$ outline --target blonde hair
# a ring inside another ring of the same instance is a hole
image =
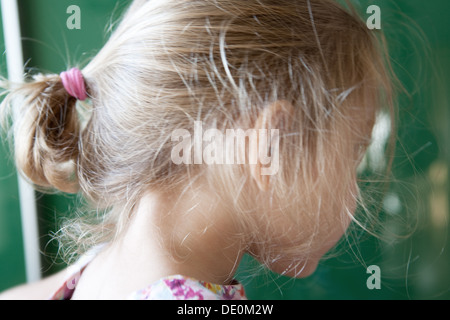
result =
[[[374,31],[370,31],[354,12],[347,10],[332,0],[188,0],[135,0],[102,49],[82,70],[90,100],[82,104],[65,91],[58,75],[39,75],[9,92],[2,104],[4,115],[7,105],[19,110],[21,115],[14,124],[16,167],[36,186],[72,193],[80,192],[101,215],[96,214],[97,222],[86,231],[80,220],[62,231],[73,236],[78,244],[91,244],[110,239],[120,231],[133,207],[148,189],[177,190],[189,185],[202,174],[238,212],[248,212],[250,205],[241,188],[250,176],[244,166],[226,166],[218,167],[176,165],[171,160],[171,133],[177,129],[192,128],[194,120],[201,120],[205,128],[250,128],[263,108],[275,101],[287,101],[295,108],[290,121],[276,124],[281,132],[279,173],[271,177],[271,196],[281,199],[292,199],[309,187],[301,182],[326,178],[313,175],[327,165],[330,156],[324,153],[329,146],[338,152],[345,138],[338,135],[338,121],[351,123],[349,113],[373,114],[390,96],[389,78],[379,41]],[[360,104],[349,112],[346,103],[356,96]],[[335,170],[348,170],[348,161],[343,161]]]

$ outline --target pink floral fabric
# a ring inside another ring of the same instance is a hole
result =
[[[162,279],[142,290],[135,292],[128,299],[135,300],[219,300],[246,300],[244,289],[242,285],[236,281],[230,285],[217,285],[187,277],[179,275],[175,275]]]
[[[173,275],[159,280],[143,289],[133,293],[128,296],[128,300],[246,300],[243,285],[234,280],[231,285],[219,285],[197,280],[192,278],[179,275]],[[64,282],[61,286],[55,293],[51,295],[50,300],[70,300],[76,288],[77,283],[84,269],[95,256],[97,252],[93,251],[85,255],[76,263],[68,269],[68,273]]]

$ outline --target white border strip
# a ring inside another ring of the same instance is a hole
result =
[[[41,268],[39,238],[37,214],[36,201],[34,189],[19,174],[18,179],[20,201],[25,260],[27,282],[34,282],[41,278]],[[17,0],[1,0],[3,24],[7,62],[7,67],[9,80],[16,83],[23,82],[24,67],[19,17]]]

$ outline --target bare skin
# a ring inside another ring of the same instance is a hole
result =
[[[117,240],[107,246],[87,267],[82,274],[72,299],[124,299],[131,293],[145,287],[163,277],[178,274],[213,283],[223,284],[230,283],[243,253],[241,241],[230,235],[235,233],[233,224],[218,218],[225,213],[217,209],[213,209],[208,201],[197,202],[198,197],[187,192],[183,197],[200,204],[191,209],[189,201],[178,201],[174,203],[162,195],[148,194],[142,199],[127,228]],[[63,271],[40,282],[15,288],[0,295],[0,299],[45,299],[61,285],[67,272]]]
[[[292,212],[277,211],[281,206],[270,199],[254,202],[252,224],[235,223],[240,218],[217,197],[217,192],[213,192],[199,183],[181,193],[169,194],[150,192],[143,197],[129,219],[129,223],[118,238],[107,246],[85,269],[74,292],[73,299],[124,299],[136,290],[142,289],[160,278],[177,274],[216,284],[229,284],[244,253],[248,252],[265,263],[273,271],[293,277],[305,277],[314,272],[320,259],[342,236],[351,220],[350,216],[356,205],[354,194],[356,194],[356,171],[359,155],[355,152],[351,165],[352,174],[344,174],[331,162],[320,173],[324,187],[317,185],[291,206]],[[46,299],[61,285],[67,272],[63,271],[40,282],[15,288],[0,295],[0,299]],[[373,124],[357,118],[348,131],[344,127],[340,131],[348,136],[342,154],[348,155],[359,149],[360,137],[368,137]],[[270,189],[270,180],[261,180],[256,169],[252,171],[253,178],[247,183],[254,183],[264,192]],[[308,244],[309,251],[307,255],[298,255],[294,249],[303,242]],[[269,243],[275,250],[267,255],[263,249]],[[273,115],[280,112],[275,105]],[[292,200],[284,198],[283,202]],[[348,211],[350,215],[341,214]]]

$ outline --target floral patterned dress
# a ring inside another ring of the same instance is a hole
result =
[[[173,275],[161,279],[138,291],[131,293],[128,297],[129,300],[246,300],[243,285],[236,281],[229,285],[219,285],[197,280],[192,278],[179,275]],[[70,300],[75,291],[76,285],[83,271],[89,263],[95,257],[98,250],[93,250],[85,255],[76,263],[69,268],[67,276],[59,289],[51,295],[50,300]]]

